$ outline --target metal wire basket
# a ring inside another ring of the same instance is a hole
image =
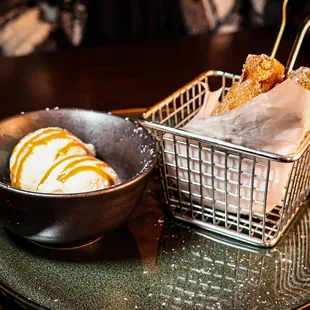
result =
[[[167,203],[173,217],[196,225],[205,229],[255,245],[269,247],[276,244],[285,230],[293,220],[308,195],[310,188],[310,135],[307,135],[295,152],[289,156],[285,156],[246,147],[188,132],[182,129],[198,112],[203,103],[206,92],[205,85],[215,85],[222,88],[222,98],[228,90],[241,76],[219,71],[208,71],[200,76],[145,112],[140,119],[141,124],[151,131],[158,140],[158,160]],[[304,21],[296,38],[286,65],[286,73],[290,72],[293,68],[304,37],[310,25],[310,15]],[[269,184],[273,182],[276,164],[278,171],[285,170],[283,174],[285,180],[276,204],[270,204],[268,199],[271,195],[269,189]],[[284,0],[282,8],[282,23],[271,54],[272,59],[276,55],[286,24],[286,11],[288,0]]]
[[[173,217],[221,234],[253,244],[266,247],[272,246],[279,240],[281,235],[292,221],[309,191],[310,176],[309,137],[304,140],[296,152],[289,157],[250,148],[202,136],[185,131],[181,128],[194,117],[203,103],[206,91],[203,85],[215,82],[223,87],[222,97],[239,76],[233,74],[217,71],[210,71],[201,75],[166,99],[156,105],[143,114],[140,120],[142,124],[152,132],[158,141],[158,156],[162,181],[165,191],[166,202],[169,206]],[[270,172],[274,163],[282,163],[289,166],[288,180],[284,189],[281,203],[268,210],[266,207],[268,198],[268,185],[270,181]],[[249,206],[247,210],[243,207],[245,203]],[[233,184],[235,191],[229,190]],[[205,177],[212,181],[205,182]],[[179,152],[181,146],[184,152]],[[195,168],[191,162],[196,162]],[[191,152],[194,148],[196,155]],[[250,194],[244,196],[245,191]]]

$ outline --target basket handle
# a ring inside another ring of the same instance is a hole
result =
[[[310,26],[310,15],[308,15],[305,19],[297,35],[290,53],[289,57],[287,61],[286,68],[286,73],[289,73],[293,68],[300,49],[302,43],[305,35],[306,34],[308,29]]]
[[[271,58],[275,58],[275,56],[276,54],[281,40],[285,29],[286,24],[286,20],[287,6],[289,0],[284,0],[282,6],[282,20],[281,24],[276,41],[275,42],[271,55]]]

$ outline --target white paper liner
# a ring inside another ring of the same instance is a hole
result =
[[[310,92],[294,82],[288,79],[268,92],[260,95],[241,106],[227,113],[217,116],[210,116],[217,103],[222,90],[210,92],[207,85],[204,103],[194,118],[181,129],[191,132],[225,141],[286,156],[295,151],[309,129],[310,113]],[[176,151],[177,156],[179,186],[182,191],[191,192],[192,200],[201,205],[201,180],[203,187],[203,204],[209,206],[213,203],[216,209],[224,210],[226,199],[228,212],[237,213],[239,202],[239,189],[240,191],[240,214],[249,213],[252,204],[252,212],[262,214],[268,212],[277,205],[281,205],[292,164],[271,162],[266,205],[266,210],[264,210],[264,194],[266,190],[267,160],[257,158],[253,180],[251,176],[253,172],[253,162],[251,157],[243,156],[241,167],[239,167],[239,157],[231,153],[225,160],[225,154],[216,151],[213,158],[213,179],[212,175],[211,152],[206,149],[201,152],[202,165],[199,164],[199,153],[196,141],[190,140],[190,146],[187,150],[184,138],[177,137]],[[164,138],[166,151],[174,152],[173,136],[165,133]],[[166,154],[166,162],[175,165],[175,155]],[[177,176],[176,169],[168,166],[168,175]],[[225,166],[225,161],[227,161],[227,176]],[[242,172],[239,181],[239,168]],[[202,171],[202,178],[200,178],[200,166]],[[188,175],[188,163],[189,165],[190,175]],[[225,186],[227,186],[227,196],[225,192]],[[241,186],[237,186],[240,180]],[[212,190],[213,186],[216,190]]]

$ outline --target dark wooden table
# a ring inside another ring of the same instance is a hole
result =
[[[0,59],[0,74],[1,118],[25,111],[56,107],[71,107],[101,110],[110,110],[143,107],[148,107],[165,97],[204,71],[211,69],[217,69],[240,74],[243,62],[248,54],[270,53],[276,36],[277,29],[263,29],[252,32],[246,32],[211,36],[205,35],[172,41],[166,41],[151,43],[98,48],[94,49],[73,49],[47,54],[40,54],[17,58]],[[277,57],[284,65],[294,40],[293,34],[285,34]],[[296,65],[310,66],[309,49],[309,37],[302,47]]]
[[[277,29],[264,29],[253,32],[246,32],[213,36],[204,35],[172,41],[166,41],[151,43],[98,48],[94,49],[73,49],[47,54],[39,54],[20,58],[0,59],[0,74],[1,118],[17,113],[49,107],[72,107],[102,110],[139,107],[148,107],[177,89],[204,71],[211,69],[217,69],[239,74],[246,57],[250,53],[270,53],[277,33]],[[292,35],[286,33],[276,57],[285,64],[287,58],[294,39]],[[296,65],[310,66],[309,49],[310,43],[308,39],[302,47]]]

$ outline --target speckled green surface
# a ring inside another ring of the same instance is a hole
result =
[[[310,207],[306,207],[277,246],[271,250],[246,248],[244,244],[228,245],[226,240],[214,240],[213,236],[168,222],[164,217],[159,200],[161,194],[155,179],[146,192],[141,204],[125,226],[110,236],[106,236],[99,242],[90,247],[77,251],[49,251],[38,248],[24,242],[0,229],[0,282],[26,300],[50,309],[61,310],[84,310],[109,309],[113,310],[140,309],[260,309],[291,309],[310,301]]]
[[[76,252],[37,251],[0,230],[0,280],[3,284],[27,299],[51,309],[195,309],[291,309],[310,300],[310,246],[309,241],[310,229],[309,224],[310,208],[304,210],[280,244],[271,250],[246,249],[242,244],[234,247],[212,240],[199,232],[177,225],[164,225],[162,214],[157,205],[148,198],[140,208],[129,224],[112,235],[105,238],[91,248]]]

